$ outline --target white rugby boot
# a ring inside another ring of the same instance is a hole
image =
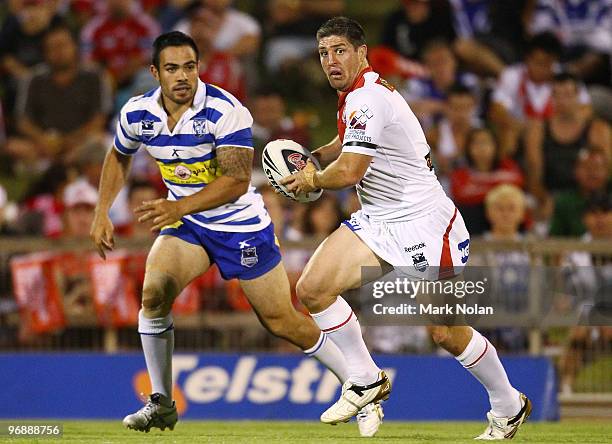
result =
[[[172,431],[179,418],[174,400],[171,407],[164,406],[160,403],[162,395],[158,393],[153,393],[149,398],[145,405],[141,409],[134,413],[126,416],[123,420],[123,425],[130,429],[147,432],[148,433],[153,426],[164,431],[167,427]]]
[[[362,408],[356,415],[360,435],[363,437],[374,437],[383,421],[384,416],[383,409],[380,403],[376,402],[377,403],[371,403]]]
[[[515,435],[520,427],[528,418],[532,410],[532,403],[524,394],[520,393],[520,398],[522,406],[519,412],[513,417],[494,417],[491,412],[487,413],[489,424],[484,432],[475,438],[475,440],[499,440],[512,439]]]
[[[388,399],[391,389],[391,384],[384,371],[380,370],[377,382],[364,386],[358,386],[347,380],[343,385],[340,399],[323,413],[320,418],[321,422],[333,425],[342,422],[347,422],[359,412],[359,410],[371,403]]]

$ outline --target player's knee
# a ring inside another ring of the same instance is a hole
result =
[[[291,337],[291,331],[294,327],[292,320],[288,316],[284,316],[278,312],[273,315],[266,316],[263,320],[266,327],[270,333],[278,337],[285,339]]]
[[[146,316],[150,318],[157,318],[167,316],[170,312],[173,300],[178,293],[178,284],[172,276],[164,274],[159,274],[153,279],[145,279],[142,295],[142,307]]]
[[[427,328],[431,336],[433,341],[439,346],[443,346],[449,342],[450,336],[450,329],[446,326],[428,326]]]
[[[312,312],[315,311],[319,311],[315,309],[320,305],[323,292],[316,283],[312,280],[303,275],[298,281],[296,285],[296,294],[301,303],[306,307]]]

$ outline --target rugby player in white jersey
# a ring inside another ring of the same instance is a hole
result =
[[[160,87],[129,100],[121,111],[113,147],[106,155],[99,190],[99,200],[90,234],[103,259],[106,251],[113,249],[113,226],[107,212],[127,178],[133,154],[142,146],[155,158],[169,192],[167,198],[145,202],[136,210],[140,222],[151,224],[153,230],[161,230],[148,255],[138,325],[147,367],[152,386],[152,394],[143,408],[125,417],[124,425],[135,430],[148,431],[152,427],[173,429],[178,417],[172,397],[172,359],[174,336],[171,309],[174,299],[188,283],[216,263],[224,279],[237,278],[261,322],[270,332],[291,342],[328,367],[343,382],[349,378],[343,355],[310,318],[296,311],[291,303],[289,283],[281,259],[272,224],[261,198],[250,184],[253,153],[251,127],[253,120],[248,110],[233,96],[220,88],[201,82],[198,77],[199,51],[191,38],[179,32],[171,32],[158,37],[154,43],[151,70]]]
[[[348,420],[366,406],[389,396],[391,388],[387,377],[373,361],[362,338],[360,326],[351,308],[341,296],[344,291],[361,286],[361,267],[377,267],[381,276],[391,267],[402,267],[402,271],[412,270],[416,277],[435,280],[452,278],[461,273],[469,254],[469,235],[461,215],[440,186],[431,163],[430,149],[417,119],[401,95],[369,67],[364,31],[356,21],[343,17],[336,17],[323,24],[317,33],[320,62],[330,84],[338,93],[338,137],[313,153],[325,168],[318,172],[311,162],[304,170],[281,180],[290,191],[304,193],[317,189],[339,189],[355,185],[362,207],[321,244],[307,265],[297,285],[297,294],[320,327],[345,355],[349,378],[338,401],[321,415],[322,422],[333,424]],[[493,440],[512,438],[531,410],[531,402],[511,385],[494,348],[488,340],[471,327],[435,325],[427,327],[435,342],[455,356],[458,361],[483,384],[488,393],[491,405],[488,428],[476,439]]]

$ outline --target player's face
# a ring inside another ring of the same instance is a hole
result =
[[[184,104],[189,103],[193,100],[197,87],[199,69],[199,65],[194,50],[189,46],[172,46],[164,48],[160,53],[159,70],[157,70],[155,66],[151,66],[151,71],[153,75],[160,84],[164,97],[177,104]]]
[[[361,70],[367,66],[366,54],[368,48],[364,45],[355,48],[345,37],[333,35],[319,39],[318,47],[321,65],[328,79],[331,86],[338,91],[347,91],[353,84]]]

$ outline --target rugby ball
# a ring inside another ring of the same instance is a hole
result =
[[[281,194],[293,200],[300,202],[311,202],[316,200],[323,194],[321,189],[309,193],[296,195],[292,192],[289,192],[286,187],[280,184],[280,180],[303,169],[305,167],[308,160],[312,161],[318,170],[321,169],[318,160],[306,149],[294,141],[286,139],[280,139],[269,142],[265,147],[262,156],[262,164],[264,172],[271,185]]]

